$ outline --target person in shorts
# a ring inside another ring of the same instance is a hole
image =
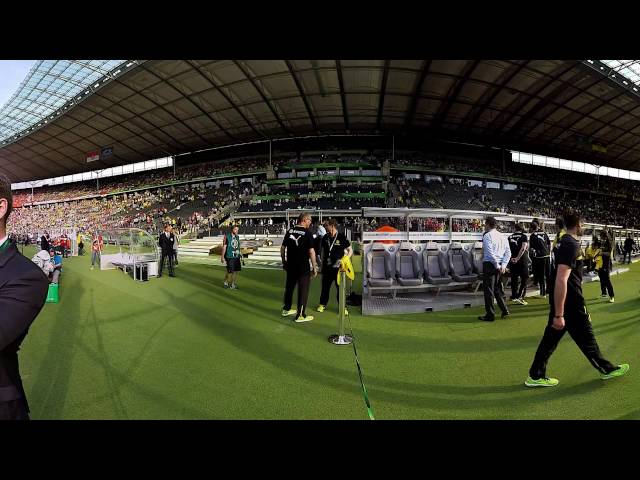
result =
[[[231,232],[226,233],[224,237],[221,255],[221,262],[226,264],[227,272],[224,281],[224,288],[237,289],[237,275],[241,270],[241,264],[240,241],[238,234],[239,227],[235,225],[231,228]]]

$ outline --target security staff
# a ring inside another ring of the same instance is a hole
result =
[[[540,289],[540,296],[545,296],[547,293],[547,284],[550,268],[550,248],[551,242],[547,234],[541,228],[539,220],[534,218],[530,226],[529,248],[531,256],[534,279],[534,284],[538,284]]]
[[[162,276],[165,260],[168,260],[169,277],[175,277],[174,268],[174,250],[175,236],[171,231],[171,225],[167,223],[164,227],[164,231],[160,235],[158,244],[161,248],[161,260],[158,273],[158,279]]]
[[[12,206],[11,181],[0,174],[0,420],[29,420],[29,408],[19,371],[18,351],[31,325],[45,304],[49,283],[42,270],[20,253],[14,245],[9,245],[6,226]]]
[[[605,380],[623,375],[630,369],[628,364],[615,365],[604,358],[600,351],[592,329],[590,316],[586,308],[582,288],[582,264],[579,238],[581,234],[580,219],[576,214],[568,214],[564,217],[565,233],[556,243],[553,253],[555,260],[551,276],[550,303],[549,319],[524,385],[531,387],[550,387],[559,384],[558,379],[546,377],[546,365],[566,330],[591,364],[602,374],[601,378]]]
[[[317,275],[316,255],[313,246],[313,237],[308,229],[311,224],[311,215],[303,212],[298,218],[297,224],[286,232],[281,248],[281,255],[283,268],[286,272],[286,281],[282,316],[295,315],[294,321],[298,323],[311,321],[314,317],[306,314],[306,308],[308,297],[310,280]],[[297,310],[292,310],[293,291],[298,286]]]
[[[353,253],[349,241],[343,233],[338,232],[338,225],[335,219],[330,219],[327,223],[327,234],[322,238],[321,245],[321,261],[322,287],[319,304],[317,311],[323,313],[328,303],[332,283],[336,283],[336,296],[339,304],[339,288],[337,284],[337,277],[340,265],[340,260],[346,255],[351,257]],[[346,310],[344,314],[349,314]]]
[[[525,300],[529,271],[528,240],[521,223],[515,224],[515,233],[511,234],[508,239],[511,252],[510,272],[512,293],[511,300],[522,305],[528,304]]]

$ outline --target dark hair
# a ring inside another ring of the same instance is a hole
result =
[[[335,219],[331,218],[327,220],[326,223],[327,226],[332,226],[335,228],[339,227],[338,226],[338,222]]]
[[[495,228],[497,224],[495,217],[490,216],[485,219],[485,224],[489,226],[491,228]]]
[[[568,230],[576,227],[579,226],[580,220],[580,216],[574,213],[565,213],[562,219],[562,226]],[[556,220],[557,224],[558,220]]]
[[[539,223],[537,219],[533,219],[533,220],[530,224],[530,228],[534,230],[537,230],[539,227]]]
[[[524,231],[524,227],[523,224],[518,222],[518,223],[515,224],[515,231],[518,232],[522,232]]]
[[[13,208],[13,203],[11,187],[11,181],[4,175],[0,174],[0,199],[7,199],[7,211],[5,215],[1,220],[5,226],[7,219]]]
[[[561,217],[557,217],[555,223],[558,228],[561,229],[566,227],[566,216],[571,215],[568,213]],[[567,227],[570,228],[572,227]]]

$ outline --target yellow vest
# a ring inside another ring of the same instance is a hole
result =
[[[602,250],[600,249],[595,249],[593,253],[593,257],[595,261],[595,267],[597,271],[603,267],[603,263]]]
[[[555,238],[552,244],[552,250],[554,249],[559,239],[560,239],[566,234],[566,230],[562,228]]]
[[[594,250],[591,245],[589,245],[586,250],[585,253],[585,257],[588,259],[593,259],[594,257]]]

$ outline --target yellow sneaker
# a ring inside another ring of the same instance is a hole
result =
[[[296,311],[298,310],[292,309],[288,310],[282,310],[282,316],[284,317],[292,315],[294,315],[298,312]]]
[[[321,313],[325,311],[325,306],[323,305],[319,305],[316,310]]]

